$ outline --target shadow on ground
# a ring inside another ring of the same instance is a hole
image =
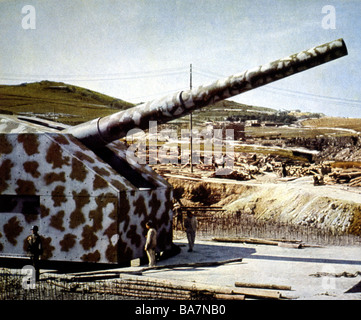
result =
[[[172,265],[188,263],[207,262],[212,262],[223,261],[233,259],[245,258],[250,256],[256,252],[256,250],[251,248],[207,245],[208,244],[196,244],[193,252],[187,252],[188,248],[183,244],[175,242],[172,250],[158,255],[157,261],[157,265]],[[123,264],[86,263],[66,261],[62,261],[40,260],[40,269],[45,269],[52,270],[52,272],[65,273],[84,272],[88,271],[107,270],[116,269],[130,266],[130,262]],[[30,259],[20,258],[0,258],[0,267],[20,269],[26,265],[31,264]],[[140,267],[146,267],[148,263],[146,256],[145,258],[140,259]]]
[[[174,242],[176,245],[180,246],[181,252],[177,255],[163,262],[169,264],[177,263],[208,262],[222,261],[234,259],[245,258],[249,257],[257,251],[253,248],[249,248],[240,246],[228,246],[216,245],[202,244],[196,243],[193,252],[188,252],[188,246],[181,243]]]

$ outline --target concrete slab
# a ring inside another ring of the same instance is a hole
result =
[[[187,267],[171,269],[151,270],[143,274],[149,277],[192,281],[199,283],[233,287],[235,282],[287,285],[292,287],[292,291],[282,291],[283,295],[297,299],[309,299],[313,300],[326,299],[361,299],[361,293],[344,293],[361,281],[361,276],[348,277],[338,276],[344,272],[354,274],[361,270],[361,251],[359,247],[342,247],[330,246],[319,248],[314,247],[299,249],[279,247],[275,246],[214,242],[210,240],[197,240],[193,252],[187,252],[187,239],[181,239],[174,242],[182,247],[181,254],[158,263],[158,265],[197,262],[228,260],[243,257],[242,262],[233,263],[215,267],[187,268]],[[128,268],[128,269],[137,270],[145,266]],[[311,276],[318,273],[324,273],[321,277]]]
[[[234,288],[236,282],[281,285],[292,287],[291,291],[279,290],[283,297],[301,300],[361,300],[361,248],[356,246],[340,246],[308,247],[300,249],[280,247],[269,245],[261,245],[238,243],[229,243],[215,242],[208,239],[196,239],[195,247],[193,252],[188,252],[187,238],[175,239],[175,244],[181,247],[181,252],[177,255],[157,262],[157,265],[171,265],[200,262],[214,262],[242,258],[242,262],[234,262],[218,266],[186,267],[179,267],[144,271],[145,265],[122,268],[99,268],[95,271],[87,271],[93,274],[97,273],[104,274],[119,271],[123,273],[130,271],[142,271],[144,277],[191,282],[202,284]],[[41,275],[52,274],[51,270],[41,269]],[[356,286],[356,292],[350,293],[345,292]],[[70,270],[65,273],[71,276]]]

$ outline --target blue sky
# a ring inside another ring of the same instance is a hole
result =
[[[50,0],[0,0],[0,84],[14,84],[44,80],[60,81],[89,88],[131,102],[147,101],[189,87],[189,64],[193,65],[193,86],[204,84],[234,73],[240,72],[338,38],[344,38],[350,54],[338,60],[233,98],[235,101],[278,109],[299,109],[312,112],[322,112],[330,116],[361,117],[360,67],[361,63],[360,21],[361,1],[343,0],[332,1],[310,0],[196,0],[64,0],[60,1]],[[32,5],[35,10],[36,29],[24,29],[22,23],[26,16],[21,9],[26,5]],[[324,29],[322,22],[326,15],[321,9],[331,5],[335,10],[335,29]]]

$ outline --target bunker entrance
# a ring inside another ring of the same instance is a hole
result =
[[[25,215],[36,215],[40,214],[40,196],[35,196],[13,195],[0,195],[0,213],[21,213]]]

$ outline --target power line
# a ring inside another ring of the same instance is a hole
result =
[[[359,107],[355,105],[361,105],[361,100],[335,97],[316,94],[294,90],[278,88],[271,85],[266,85],[263,89],[272,93],[278,92],[277,93],[290,96],[294,96],[302,98],[311,99],[319,99],[337,103],[349,104],[352,107]],[[226,76],[211,72],[198,69],[193,71],[193,72],[213,79],[217,79],[221,77],[225,77]]]
[[[264,89],[266,89],[272,92],[274,91],[289,95],[295,96],[299,96],[305,98],[310,98],[308,99],[314,98],[332,101],[335,102],[349,104],[361,104],[361,100],[350,99],[346,98],[340,98],[309,93],[302,92],[294,90],[285,89],[269,86]]]
[[[201,69],[197,69],[197,68],[192,72],[194,73],[205,76],[209,78],[217,79],[222,78],[226,77],[225,76],[225,75],[218,74],[213,72],[207,71]]]
[[[177,92],[184,90],[184,88],[179,88],[177,89],[169,90],[167,91],[159,92],[155,94],[149,95],[145,95],[134,97],[128,97],[127,100],[140,100],[144,98],[159,98],[165,95]]]
[[[65,81],[96,81],[121,80],[134,79],[149,78],[167,76],[175,75],[180,74],[186,74],[189,70],[185,68],[166,68],[164,69],[137,72],[117,73],[93,74],[87,74],[83,75],[79,74],[18,74],[4,74],[0,75],[0,80],[28,80],[50,78],[59,78]]]
[[[45,79],[62,79],[59,81],[89,82],[98,81],[115,81],[152,78],[172,76],[184,74],[188,74],[189,69],[185,67],[175,67],[171,68],[166,68],[154,70],[132,72],[118,73],[85,74],[9,74],[5,73],[0,76],[0,80],[7,81],[33,81]],[[318,99],[335,103],[349,104],[352,107],[359,107],[361,104],[361,100],[335,97],[316,94],[287,89],[278,88],[271,85],[267,85],[264,90],[269,92],[306,99]],[[205,77],[216,80],[220,78],[224,78],[227,76],[224,75],[198,68],[193,67],[192,72]],[[137,97],[132,99],[143,98],[141,97]],[[170,90],[165,93],[171,92]]]

